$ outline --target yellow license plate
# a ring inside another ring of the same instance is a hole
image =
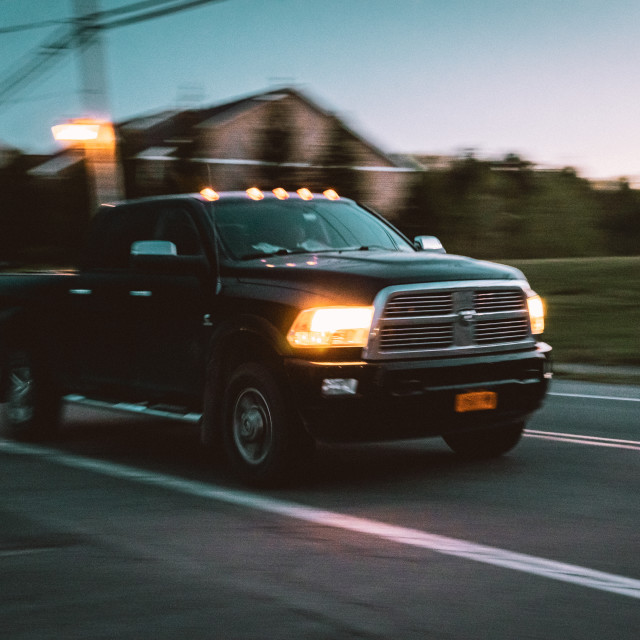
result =
[[[488,391],[479,391],[457,394],[455,395],[455,411],[460,413],[473,411],[492,410],[497,407],[497,393]]]

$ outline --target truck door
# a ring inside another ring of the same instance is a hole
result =
[[[57,315],[57,332],[64,344],[63,367],[68,388],[91,396],[118,399],[133,399],[133,386],[137,373],[135,362],[139,336],[135,316],[137,301],[131,292],[137,287],[129,267],[130,246],[135,241],[149,237],[154,228],[155,216],[152,210],[134,205],[122,205],[115,208],[104,208],[97,215],[85,265],[80,274],[71,279],[62,301],[62,310]]]
[[[206,276],[212,271],[206,260],[202,241],[192,217],[194,212],[186,202],[169,200],[153,204],[157,215],[152,239],[172,242],[176,249],[176,261],[167,260],[161,269],[136,268],[134,275],[134,284],[129,294],[137,329],[136,385],[145,399],[193,407],[200,402],[204,385],[207,333],[205,316],[215,289]]]

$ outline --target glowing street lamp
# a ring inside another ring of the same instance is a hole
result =
[[[53,126],[52,131],[55,140],[60,141],[81,142],[98,139],[101,124],[95,121],[88,121],[75,120],[75,121]]]
[[[52,132],[55,139],[83,151],[88,170],[94,210],[96,204],[118,200],[122,197],[121,179],[116,157],[116,143],[114,129],[111,122],[85,118],[72,120],[52,127]]]

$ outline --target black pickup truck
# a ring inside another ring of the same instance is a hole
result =
[[[331,191],[215,192],[208,188],[199,194],[156,197],[102,206],[94,217],[84,259],[77,271],[0,275],[0,386],[5,436],[28,438],[54,436],[63,400],[197,422],[204,442],[224,451],[234,470],[247,482],[258,484],[281,482],[307,466],[316,441],[353,442],[440,436],[460,455],[479,457],[497,456],[517,445],[527,417],[542,404],[550,376],[550,347],[539,340],[544,328],[543,304],[518,269],[445,253],[434,238],[422,237],[412,242],[376,213]]]

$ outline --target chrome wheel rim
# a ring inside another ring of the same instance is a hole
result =
[[[8,414],[11,421],[15,424],[20,424],[29,422],[33,418],[34,412],[34,404],[33,399],[34,387],[33,376],[30,367],[25,365],[12,369],[9,378]]]
[[[233,437],[236,448],[243,460],[252,465],[258,465],[266,459],[270,451],[273,439],[272,419],[268,404],[263,394],[255,388],[247,388],[237,397],[233,413]]]

